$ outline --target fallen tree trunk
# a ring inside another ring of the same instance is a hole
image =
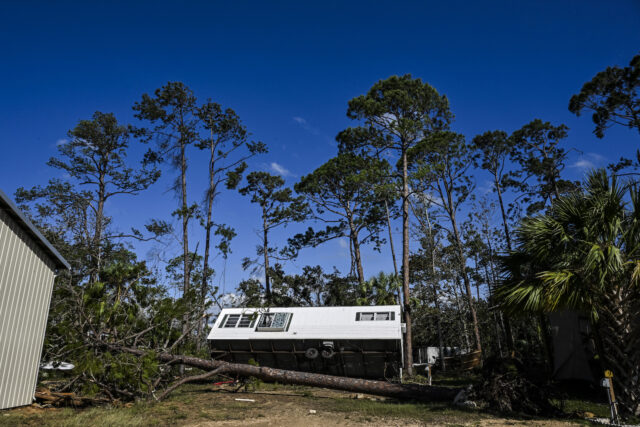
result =
[[[284,384],[302,385],[318,387],[404,399],[434,402],[452,402],[461,389],[415,384],[400,384],[383,381],[378,381],[293,371],[213,360],[209,360],[183,355],[175,355],[167,353],[156,353],[155,357],[162,362],[174,364],[181,364],[209,371],[214,370],[219,374],[232,374],[240,376],[253,377],[269,382],[278,382]],[[143,350],[109,345],[109,349],[142,356],[148,353]]]

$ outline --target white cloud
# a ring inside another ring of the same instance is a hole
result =
[[[595,164],[589,160],[583,158],[577,161],[569,167],[585,170],[591,169],[595,168]]]
[[[287,169],[281,165],[275,162],[271,162],[270,165],[270,169],[277,174],[283,177],[292,176],[291,172]]]
[[[603,165],[606,161],[606,157],[597,153],[593,152],[589,152],[584,155],[581,155],[576,162],[570,165],[571,168],[575,168],[584,171],[597,168],[599,166]]]
[[[320,131],[316,128],[310,125],[307,120],[301,117],[297,116],[293,117],[293,119],[294,123],[295,122],[308,132],[314,135],[320,135]]]
[[[342,238],[338,240],[339,246],[342,248],[348,248],[348,244],[346,239]]]
[[[586,154],[593,159],[596,163],[601,163],[607,160],[606,159],[606,158],[598,153],[590,152]]]
[[[56,140],[56,146],[61,146],[69,142],[68,139],[64,138],[63,138]]]

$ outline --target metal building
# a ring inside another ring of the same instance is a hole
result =
[[[402,366],[402,325],[400,305],[387,306],[321,307],[294,307],[261,309],[255,308],[239,308],[223,309],[214,324],[208,337],[213,358],[240,363],[257,362],[260,366],[351,377],[389,379],[399,376]]]
[[[56,272],[61,269],[70,269],[69,265],[64,259],[4,193],[0,190],[0,409],[32,404],[36,385],[50,302]]]

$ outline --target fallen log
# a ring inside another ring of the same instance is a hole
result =
[[[173,364],[181,364],[207,371],[215,370],[217,374],[231,374],[248,377],[254,377],[269,382],[276,382],[284,384],[301,385],[377,395],[401,399],[407,399],[431,402],[452,402],[463,389],[415,384],[402,384],[371,380],[285,370],[244,364],[231,363],[217,360],[208,360],[190,356],[168,354],[170,353],[155,353],[156,358],[160,361]],[[148,354],[144,350],[108,345],[111,350],[119,351],[141,356]]]

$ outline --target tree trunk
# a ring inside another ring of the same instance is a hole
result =
[[[204,308],[206,301],[206,297],[208,285],[208,266],[210,247],[212,222],[212,211],[213,199],[216,191],[215,187],[214,178],[215,154],[213,140],[213,135],[210,147],[209,176],[209,188],[207,194],[207,211],[205,227],[206,231],[205,240],[205,246],[203,264],[203,275],[201,289],[201,302],[204,315]],[[202,336],[204,328],[205,322],[204,316],[199,323],[197,336],[199,337],[196,348],[201,349]]]
[[[508,224],[506,212],[504,206],[500,184],[496,176],[494,183],[495,187],[496,185],[496,190],[501,211],[502,218],[506,241],[508,250],[511,251],[512,249],[511,239]]]
[[[98,203],[96,213],[95,228],[93,240],[94,260],[94,268],[90,275],[90,282],[94,284],[97,280],[101,269],[102,253],[102,241],[104,218],[104,208],[106,197],[106,191],[105,176],[104,172],[101,172],[99,178],[99,184],[97,202]]]
[[[410,399],[431,402],[435,401],[444,402],[452,402],[461,389],[413,384],[400,384],[388,382],[292,371],[262,367],[245,364],[238,364],[215,360],[207,360],[194,357],[164,353],[158,353],[154,356],[159,360],[166,363],[178,363],[205,370],[219,369],[219,373],[259,378],[264,381],[328,388],[359,393],[364,393],[403,399]],[[130,348],[110,346],[114,350],[141,356],[146,355],[144,351]]]
[[[265,285],[265,294],[268,306],[271,302],[271,292],[269,276],[269,265],[268,242],[268,226],[266,213],[263,208],[263,241],[264,263]]]
[[[459,278],[460,277],[456,276],[455,281],[456,282],[452,288],[453,288],[456,304],[462,325],[463,329],[463,334],[464,340],[466,344],[466,350],[469,351],[471,347],[469,342],[467,324],[465,319],[465,315],[458,295],[457,288],[459,285]]]
[[[392,257],[394,272],[396,276],[398,275],[398,271],[396,258],[393,241],[392,232],[392,228],[390,218],[390,212],[388,206],[388,202],[385,200],[386,217],[387,221],[388,231],[389,237],[390,249]]]
[[[438,297],[436,272],[435,263],[435,256],[436,246],[428,209],[425,207],[425,214],[428,226],[428,231],[431,247],[431,256],[433,280],[432,285],[434,296],[434,305],[436,309],[436,321],[439,350],[439,354],[442,370],[446,372],[446,365],[444,353],[444,348],[442,335],[441,318],[441,314]]]
[[[404,354],[405,368],[408,375],[413,375],[413,357],[411,313],[410,301],[409,260],[410,255],[409,250],[409,196],[408,173],[408,162],[406,149],[403,149],[402,154],[403,180],[403,199],[402,203],[403,217],[403,262],[402,269],[403,277],[404,317],[406,330],[405,337],[405,350]]]
[[[350,230],[350,238],[355,258],[355,262],[357,270],[358,279],[359,283],[363,283],[365,280],[362,263],[360,247],[358,240],[358,233],[356,229],[355,225],[351,216],[350,215],[348,219]]]
[[[498,196],[499,203],[500,207],[507,246],[509,252],[512,252],[512,246],[508,224],[508,220],[504,206],[500,184],[496,175],[494,182]],[[500,310],[500,317],[503,321],[504,332],[506,337],[506,344],[508,353],[512,356],[514,355],[515,348],[512,329],[509,317]],[[493,261],[492,250],[489,238],[487,236],[487,243],[489,248],[493,279],[494,286],[497,283],[494,272],[495,268]]]
[[[183,251],[184,267],[183,295],[186,295],[190,288],[190,266],[188,236],[188,219],[189,221],[187,198],[186,169],[187,171],[186,146],[181,140],[181,188],[182,210]],[[183,318],[183,333],[188,332],[188,317],[186,314]]]
[[[439,355],[441,364],[442,372],[446,371],[446,365],[444,353],[444,347],[442,333],[441,318],[441,314],[436,284],[434,283],[432,284],[434,295],[434,304],[436,311],[436,324],[438,339],[439,351]]]
[[[554,373],[554,364],[552,348],[551,340],[549,330],[548,321],[545,313],[540,313],[538,316],[538,328],[541,342],[549,371],[550,373]]]
[[[393,264],[395,277],[398,278],[398,270],[396,257],[394,247],[392,233],[392,228],[390,218],[390,212],[388,207],[388,203],[385,199],[385,204],[387,224],[389,237],[390,248]],[[398,287],[397,292],[397,303],[400,304],[402,300],[401,295],[401,291]]]
[[[482,352],[482,349],[477,315],[472,295],[471,286],[465,266],[466,264],[464,254],[462,248],[462,244],[458,229],[454,212],[450,208],[449,213],[452,225],[458,258],[460,271],[464,282],[470,313],[471,313],[474,331],[476,350]],[[451,196],[449,191],[449,206],[452,207],[454,203],[450,200]]]
[[[190,263],[189,256],[188,233],[188,212],[187,193],[186,172],[187,168],[186,153],[186,148],[185,144],[181,143],[181,193],[182,215],[183,247],[184,266],[183,295],[187,293],[190,287]]]
[[[603,364],[614,373],[613,383],[616,394],[620,401],[621,411],[626,414],[640,415],[640,305],[638,301],[640,296],[633,285],[628,284],[616,287],[606,294],[598,312],[599,316],[598,324],[594,325],[594,330],[600,337],[603,356]]]
[[[497,342],[498,347],[500,355],[500,357],[504,357],[503,356],[502,346],[500,337],[502,328],[504,330],[504,324],[500,327],[501,312],[499,311],[497,316],[494,311],[493,315],[495,323]],[[485,264],[484,269],[485,279],[487,283],[489,296],[488,297],[488,301],[493,301],[492,287],[490,284],[490,277],[487,264]],[[495,276],[493,276],[493,282],[495,285]],[[510,353],[512,349],[508,348],[508,353]],[[491,254],[491,250],[489,246],[489,248]]]

